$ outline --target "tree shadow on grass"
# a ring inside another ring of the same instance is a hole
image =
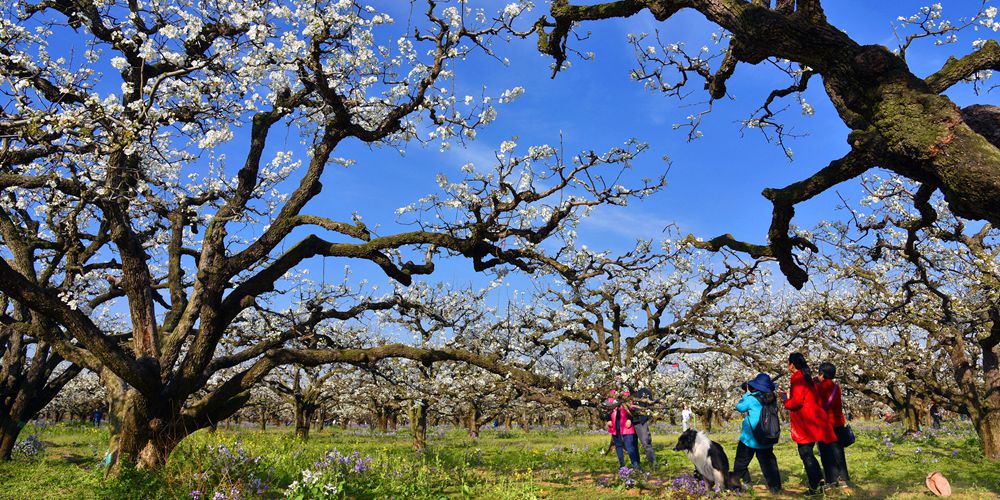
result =
[[[64,453],[59,458],[60,460],[74,465],[89,466],[94,466],[98,465],[99,461],[94,455],[87,455],[76,453]]]

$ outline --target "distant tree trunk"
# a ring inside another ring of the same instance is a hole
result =
[[[710,408],[704,413],[704,423],[706,432],[711,432],[713,428],[713,419],[715,415],[715,411]]]
[[[482,416],[479,407],[473,406],[467,417],[467,427],[470,437],[474,440],[478,440],[479,436],[480,419]]]
[[[899,414],[907,435],[915,434],[920,431],[920,414],[919,409],[912,405],[908,405],[903,408]]]
[[[302,440],[308,440],[311,423],[315,412],[315,408],[312,404],[305,403],[296,404],[295,411],[295,437]]]
[[[589,423],[589,428],[595,428],[599,429],[603,427],[602,423],[598,410],[593,410],[587,412]]]
[[[413,439],[412,448],[417,451],[422,451],[426,449],[427,433],[427,423],[429,403],[426,399],[419,399],[412,408],[410,423]]]
[[[383,408],[379,408],[376,414],[377,424],[377,431],[384,434],[388,432],[389,421],[387,409]]]
[[[426,449],[427,443],[427,437],[428,415],[430,405],[430,401],[426,398],[420,398],[412,408],[414,413],[410,420],[411,432],[413,439],[412,448],[417,451],[422,451]],[[433,378],[433,366],[430,362],[425,362],[419,366],[420,378],[425,387],[430,386]]]
[[[267,416],[264,410],[262,409],[261,408],[259,415],[259,427],[260,431],[266,431],[267,423]]]
[[[321,432],[324,429],[326,417],[326,411],[324,410],[320,410],[319,417],[317,424],[318,426],[317,430]]]

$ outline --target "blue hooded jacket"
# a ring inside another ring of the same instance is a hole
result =
[[[745,415],[743,420],[741,433],[739,438],[742,443],[750,448],[759,449],[770,449],[774,445],[761,444],[754,438],[753,429],[759,421],[761,416],[762,406],[760,402],[754,394],[762,394],[756,391],[752,392],[745,393],[741,400],[736,404],[735,409]]]

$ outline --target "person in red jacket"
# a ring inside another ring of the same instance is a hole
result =
[[[832,469],[837,469],[831,444],[838,441],[820,401],[818,388],[814,382],[808,365],[803,355],[797,352],[791,354],[788,359],[791,374],[789,391],[783,395],[784,405],[790,412],[791,439],[797,443],[800,457],[804,465],[809,484],[810,492],[814,493],[818,491],[824,474],[813,452],[814,444],[818,446],[823,463]],[[834,470],[828,472],[829,477],[836,477],[840,474]]]
[[[826,481],[831,484],[838,481],[849,482],[849,474],[847,469],[845,452],[840,439],[845,431],[846,422],[844,418],[841,387],[834,380],[836,373],[836,366],[829,362],[825,362],[818,365],[819,379],[818,387],[821,401],[838,441],[834,445],[834,457],[837,462],[837,469],[840,477],[827,476]],[[823,463],[825,469],[827,464]]]

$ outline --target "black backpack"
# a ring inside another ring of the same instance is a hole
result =
[[[754,395],[762,405],[760,418],[756,426],[752,428],[753,435],[756,441],[761,444],[770,445],[778,443],[780,437],[781,431],[776,398],[773,393],[764,394],[756,393]]]

